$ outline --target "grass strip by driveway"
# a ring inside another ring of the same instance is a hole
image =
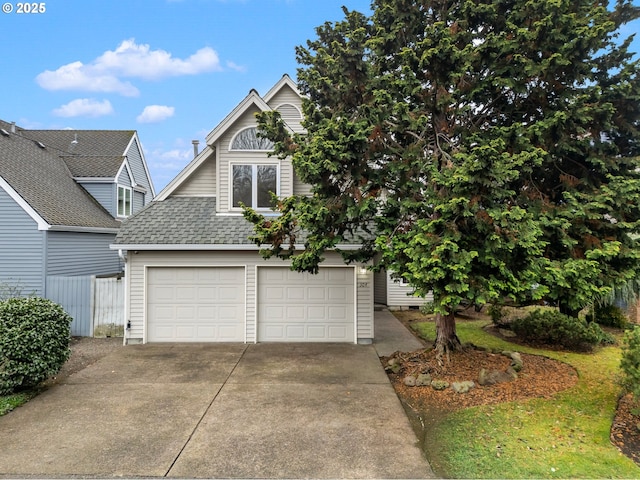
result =
[[[575,386],[548,399],[535,399],[464,409],[446,416],[428,436],[433,441],[425,446],[427,456],[437,474],[452,478],[640,478],[640,468],[611,444],[609,436],[620,388],[616,383],[621,352],[619,347],[601,348],[590,354],[559,352],[529,348],[506,342],[485,332],[482,328],[488,321],[459,321],[457,325],[457,332],[462,342],[490,348],[505,349],[547,356],[570,364],[578,371],[579,379]],[[426,339],[434,339],[436,325],[432,322],[420,322],[413,325],[417,332]]]
[[[36,395],[34,391],[29,393],[21,393],[8,395],[4,396],[0,396],[0,416],[4,415],[27,402]]]

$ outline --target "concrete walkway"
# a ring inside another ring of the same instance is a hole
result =
[[[125,346],[65,380],[1,419],[0,477],[97,477],[268,478],[433,478],[433,473],[424,458],[403,409],[382,368],[378,355],[391,349],[414,350],[416,338],[403,336],[404,326],[387,312],[377,312],[380,337],[374,345],[322,344],[195,344]]]

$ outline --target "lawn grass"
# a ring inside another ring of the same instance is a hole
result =
[[[34,396],[34,393],[28,393],[24,393],[14,394],[3,396],[0,395],[0,416],[4,415],[27,402]]]
[[[515,350],[525,353],[539,354],[568,363],[578,370],[579,379],[576,385],[547,399],[535,399],[464,409],[447,416],[435,426],[425,447],[427,455],[438,475],[450,478],[640,478],[640,468],[610,443],[609,435],[620,389],[616,382],[620,357],[620,347],[603,347],[590,354],[559,352],[524,347],[504,341],[485,332],[482,327],[490,321],[458,321],[457,332],[462,342],[491,348]],[[434,322],[418,322],[413,326],[425,339],[433,340],[435,333]]]

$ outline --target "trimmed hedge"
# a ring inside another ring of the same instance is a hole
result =
[[[69,357],[70,326],[72,319],[60,306],[49,300],[35,297],[13,298],[0,302],[0,394],[4,395],[34,387],[58,372]]]
[[[515,319],[511,325],[511,329],[520,337],[529,342],[542,345],[560,346],[570,350],[587,351],[592,350],[595,346],[603,344],[611,344],[615,342],[613,337],[602,330],[599,325],[593,322],[589,323],[584,319],[577,318],[566,315],[554,310],[534,310],[527,316]]]

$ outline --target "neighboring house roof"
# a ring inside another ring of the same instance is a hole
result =
[[[93,156],[65,155],[61,157],[67,165],[73,177],[95,177],[114,178],[118,173],[125,159],[123,155],[115,156]]]
[[[50,147],[70,154],[77,155],[94,156],[98,154],[101,156],[123,156],[132,138],[135,134],[135,130],[28,130],[17,127],[17,133],[35,141],[38,141]]]
[[[50,148],[43,142],[38,142],[6,129],[8,125],[4,121],[0,126],[4,131],[0,135],[0,187],[9,193],[38,223],[41,229],[56,227],[76,227],[114,231],[120,226],[120,222],[116,220],[92,197],[79,184],[75,182],[67,165],[61,158],[58,151]]]
[[[126,154],[130,154],[130,147],[135,143],[143,162],[146,179],[134,178],[132,180],[150,192],[153,197],[155,192],[148,168],[135,130],[28,130],[0,120],[0,127],[6,131],[13,131],[22,136],[45,145],[53,152],[57,151],[67,164],[73,176],[77,178],[111,179],[118,175],[126,158]]]

